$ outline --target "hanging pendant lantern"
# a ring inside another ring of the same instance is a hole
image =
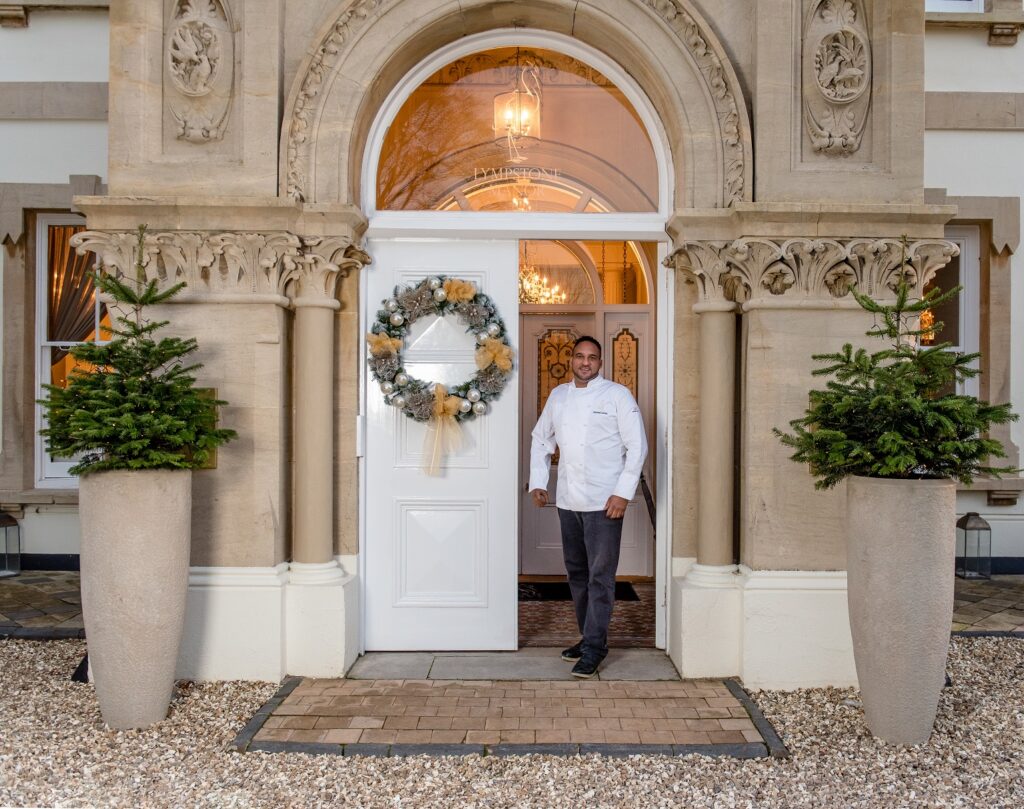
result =
[[[498,95],[494,98],[494,133],[496,138],[506,138],[509,151],[509,162],[521,162],[525,159],[520,152],[521,139],[529,136],[540,138],[540,118],[541,112],[540,83],[538,70],[534,65],[521,66],[519,50],[517,47],[515,73],[512,90]]]

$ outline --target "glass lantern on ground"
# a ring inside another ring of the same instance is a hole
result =
[[[11,515],[7,513],[0,513],[0,578],[15,576],[21,573],[20,549],[21,551],[20,528],[18,521]]]
[[[974,512],[968,512],[956,522],[956,576],[966,579],[991,579],[991,529],[989,523]]]

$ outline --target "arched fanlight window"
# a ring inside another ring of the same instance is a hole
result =
[[[530,212],[648,212],[658,210],[658,168],[655,153],[642,121],[624,94],[601,73],[578,59],[542,48],[502,47],[476,53],[455,60],[426,79],[407,99],[388,128],[378,165],[377,208],[381,210],[511,211]]]

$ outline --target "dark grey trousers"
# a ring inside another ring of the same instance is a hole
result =
[[[615,578],[619,557],[623,519],[611,519],[602,511],[577,512],[559,508],[564,560],[578,625],[583,639],[583,655],[603,659],[607,654],[607,635],[614,602]]]

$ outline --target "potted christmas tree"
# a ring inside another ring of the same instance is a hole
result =
[[[42,432],[51,455],[76,459],[71,472],[80,476],[79,494],[82,602],[91,669],[103,718],[113,728],[144,727],[165,718],[173,690],[174,672],[183,629],[190,543],[192,469],[205,465],[214,449],[234,437],[235,432],[216,427],[216,406],[223,404],[195,387],[197,365],[184,362],[197,348],[196,340],[156,335],[167,323],[146,318],[146,308],[167,302],[186,285],[178,284],[161,291],[156,280],[145,281],[144,264],[145,226],[139,228],[134,277],[96,273],[95,286],[106,297],[115,325],[99,336],[110,340],[80,344],[70,350],[75,366],[65,387],[47,385],[48,398],[41,400],[49,424]]]
[[[875,325],[867,334],[890,342],[883,350],[872,352],[846,344],[840,352],[813,356],[826,365],[813,373],[830,378],[824,390],[812,390],[805,416],[790,422],[792,434],[774,430],[784,444],[796,450],[791,459],[809,466],[818,488],[830,488],[848,478],[847,509],[848,604],[855,660],[867,725],[874,735],[891,743],[916,744],[929,740],[944,679],[953,604],[956,482],[969,483],[978,475],[1017,471],[989,466],[989,457],[1005,457],[1001,443],[986,436],[991,425],[1017,419],[1006,404],[992,405],[956,391],[958,383],[979,373],[974,364],[979,355],[952,352],[949,344],[922,345],[921,337],[939,330],[941,322],[921,330],[920,315],[958,294],[959,288],[943,293],[935,288],[914,301],[904,280],[891,302],[879,302],[853,291],[858,304],[875,317]]]

